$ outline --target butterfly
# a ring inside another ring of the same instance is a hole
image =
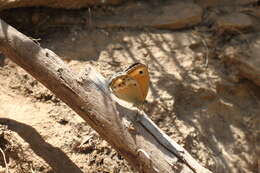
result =
[[[130,103],[137,107],[141,106],[144,102],[148,93],[149,87],[149,83],[150,79],[149,75],[148,68],[147,66],[141,63],[134,63],[127,68],[122,72],[120,72],[116,74],[110,79],[109,86],[115,96],[120,99]]]

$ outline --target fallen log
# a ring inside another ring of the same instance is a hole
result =
[[[91,66],[87,66],[85,70],[80,75],[76,75],[54,52],[43,48],[32,40],[1,20],[0,21],[0,50],[5,56],[9,58],[24,69],[49,89],[88,123],[105,140],[125,158],[134,168],[140,172],[149,173],[168,173],[181,172],[186,173],[190,172],[201,173],[210,173],[210,171],[202,166],[183,148],[176,143],[156,126],[148,117],[145,113],[136,109],[130,109],[123,106],[113,100],[110,92],[107,86],[107,80]],[[139,115],[139,121],[134,121],[137,112]]]

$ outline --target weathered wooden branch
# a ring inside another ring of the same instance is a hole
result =
[[[111,94],[107,87],[107,82],[100,73],[96,72],[92,67],[88,66],[81,76],[74,74],[62,60],[54,53],[48,49],[44,49],[27,37],[0,19],[0,51],[42,83],[77,113],[111,145],[119,152],[123,155],[126,160],[136,169],[140,172],[149,173],[193,172],[200,173],[210,173],[210,171],[202,166],[184,149],[176,143],[160,130],[143,112],[126,108],[117,103],[112,99]],[[139,115],[139,121],[132,121],[136,115],[137,111]]]

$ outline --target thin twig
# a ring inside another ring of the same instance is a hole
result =
[[[209,48],[208,48],[206,40],[204,39],[202,35],[199,35],[199,33],[196,29],[195,31],[191,32],[196,35],[200,38],[202,43],[204,47],[206,52],[205,61],[205,67],[207,70],[208,64],[209,52]]]
[[[208,61],[209,53],[209,49],[206,42],[202,37],[201,40],[202,38],[202,42],[206,50],[205,64],[206,69],[208,66]]]
[[[32,173],[36,173],[35,172],[32,167],[30,169]]]
[[[7,165],[5,154],[1,147],[0,146],[0,150],[3,156],[4,161],[6,169],[5,172],[8,173],[9,173],[8,163]]]

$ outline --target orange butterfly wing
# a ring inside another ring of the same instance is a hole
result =
[[[134,104],[135,106],[142,105],[144,102],[148,93],[149,85],[149,80],[150,80],[147,66],[144,65],[140,63],[135,63],[126,69],[124,72],[118,73],[110,80],[109,85],[112,90],[114,94],[114,95],[123,100]]]
[[[148,69],[144,64],[139,63],[135,63],[127,69],[126,68],[126,73],[131,77],[136,80],[139,85],[142,92],[142,101],[144,102],[148,93],[149,87],[149,83],[150,79]]]
[[[111,82],[110,83],[110,87],[115,95],[119,98],[123,100],[134,104],[135,105],[139,105],[143,103],[143,99],[139,96],[142,96],[142,91],[137,81],[136,81],[132,78],[126,74],[122,74],[121,72],[121,74],[113,78]]]

